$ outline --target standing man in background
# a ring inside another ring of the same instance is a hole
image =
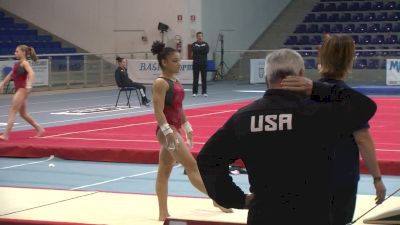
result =
[[[202,91],[202,95],[207,98],[207,55],[209,51],[209,47],[208,43],[204,42],[203,37],[203,33],[201,32],[197,32],[196,35],[197,41],[192,44],[193,62],[193,85],[192,89],[193,91],[193,97],[196,97],[198,94],[198,87],[199,73],[201,73]]]

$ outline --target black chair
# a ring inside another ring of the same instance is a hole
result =
[[[119,89],[118,95],[115,106],[116,108],[118,105],[119,100],[121,93],[121,92],[125,92],[125,93],[127,100],[127,104],[126,104],[130,109],[131,107],[130,100],[132,92],[133,91],[135,91],[138,98],[139,104],[140,105],[142,105],[143,104],[140,97],[140,90],[134,87],[125,87],[122,85],[122,81],[116,76],[115,75],[115,79],[117,86]]]
[[[139,102],[139,105],[141,105],[143,104],[140,97],[140,90],[134,87],[118,87],[119,89],[118,95],[115,106],[116,108],[118,105],[119,100],[121,93],[121,92],[125,92],[125,93],[127,100],[127,104],[126,104],[130,109],[131,107],[130,100],[132,92],[133,91],[135,91]]]

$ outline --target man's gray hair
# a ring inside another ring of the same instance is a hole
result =
[[[264,76],[267,83],[273,83],[278,82],[284,78],[289,75],[298,75],[300,71],[305,69],[304,65],[304,61],[299,53],[291,49],[280,49],[272,52],[266,56],[265,63],[265,67]]]

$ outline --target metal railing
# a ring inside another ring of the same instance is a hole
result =
[[[35,90],[46,90],[61,89],[108,86],[115,85],[114,73],[116,68],[116,56],[124,57],[130,59],[154,59],[154,56],[149,52],[130,52],[126,53],[85,53],[63,54],[46,54],[38,55],[39,59],[48,59],[48,86],[44,86],[36,87]],[[0,61],[15,60],[14,55],[7,55],[5,56],[0,56]],[[0,79],[7,74],[2,73]]]
[[[115,81],[114,74],[116,67],[115,59],[117,55],[129,59],[156,59],[156,57],[149,52],[126,52],[124,53],[86,53],[64,54],[54,54],[38,55],[40,59],[48,59],[48,86],[37,87],[35,90],[47,90],[92,87],[111,86],[115,85]],[[347,81],[352,84],[379,85],[386,85],[386,59],[400,59],[400,49],[382,49],[378,50],[367,50],[356,50],[357,56],[354,62],[354,67],[352,73],[347,77]],[[250,80],[250,63],[251,59],[262,59],[273,50],[224,50],[224,64],[221,63],[221,51],[216,51],[213,56],[216,66],[216,71],[212,76],[217,79],[242,80]],[[316,58],[317,54],[317,50],[296,50],[303,56],[305,63],[307,76],[314,78],[318,78]],[[0,61],[9,60],[14,60],[14,55],[0,56]]]
[[[400,49],[364,49],[362,50],[356,50],[356,57],[353,65],[353,69],[346,79],[350,84],[371,85],[386,85],[386,59],[400,59]],[[221,64],[221,52],[219,51],[215,52],[214,57],[217,69],[217,76],[221,71],[221,67],[224,67],[225,74],[223,74],[223,79],[236,80],[249,80],[250,74],[250,63],[251,59],[265,59],[267,54],[274,50],[225,50],[223,58],[225,63]],[[319,77],[317,69],[317,50],[309,49],[311,50],[297,50],[302,56],[305,62],[306,74],[312,78],[317,78]]]

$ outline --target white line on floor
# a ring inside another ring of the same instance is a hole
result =
[[[138,123],[124,125],[111,127],[95,129],[78,131],[72,132],[63,133],[54,135],[44,136],[38,138],[49,138],[62,136],[72,134],[84,133],[89,132],[98,131],[102,131],[106,130],[122,128],[136,126],[150,124],[156,124],[156,121],[152,121],[148,122]],[[229,112],[236,111],[236,109],[234,110],[227,110],[218,112],[201,114],[197,115],[189,116],[186,117],[190,118],[196,117],[207,116],[212,115],[225,113]]]
[[[84,120],[88,120],[88,122],[93,122],[89,119],[94,119],[108,117],[112,117],[126,115],[131,115],[139,113],[148,112],[153,112],[153,108],[147,108],[149,109],[139,111],[129,112],[111,114],[95,116],[84,117],[80,118],[71,119],[54,121],[50,122],[43,122],[37,121],[42,125],[55,124],[69,122]],[[186,109],[188,109],[195,106],[215,106],[212,104],[221,103],[226,103],[240,101],[250,100],[252,99],[244,98],[236,98],[238,99],[233,99],[218,101],[202,103],[192,104],[185,106]],[[32,125],[27,124],[19,126],[15,126],[14,128],[18,128],[29,127]]]
[[[64,137],[50,137],[53,139],[71,140],[78,140],[95,141],[101,141],[118,142],[141,142],[154,143],[158,143],[158,141],[154,140],[142,140],[124,139],[111,139],[93,138],[82,138]],[[193,144],[205,144],[205,142],[193,142]]]
[[[0,126],[6,126],[8,124],[6,123],[0,123]],[[20,124],[18,123],[14,123],[14,125]]]
[[[376,149],[376,151],[383,152],[393,152],[400,153],[400,150],[392,149],[393,150],[385,149]]]
[[[21,164],[10,166],[0,168],[0,170],[8,169],[12,168],[25,166],[28,165],[37,164],[50,161],[54,159],[54,155],[51,155],[48,159],[44,160],[38,161],[27,163]]]
[[[135,174],[127,176],[125,176],[113,179],[100,182],[87,185],[85,185],[69,189],[67,190],[77,190],[89,187],[96,186],[121,180],[128,178],[136,177],[145,175],[157,173],[158,171],[159,170],[155,170],[146,172],[143,173]],[[176,168],[183,166],[180,164],[178,165],[173,167]]]

